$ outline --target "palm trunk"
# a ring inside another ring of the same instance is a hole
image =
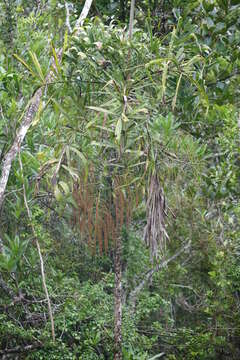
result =
[[[121,236],[118,236],[116,241],[115,260],[115,292],[114,290],[115,303],[114,312],[115,316],[114,333],[115,345],[115,349],[114,360],[122,360],[122,275],[121,252]]]

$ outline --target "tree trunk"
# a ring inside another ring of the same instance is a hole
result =
[[[114,290],[115,303],[114,312],[115,316],[114,333],[115,345],[115,349],[114,360],[122,360],[122,275],[121,252],[121,237],[120,234],[117,238],[116,242],[115,259],[115,292]]]
[[[131,0],[130,13],[129,28],[129,40],[131,40],[132,39],[133,29],[134,16],[135,4],[135,0]]]

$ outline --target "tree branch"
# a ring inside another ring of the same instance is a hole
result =
[[[36,344],[34,344],[23,346],[18,346],[14,348],[10,349],[8,349],[0,350],[0,355],[4,355],[3,356],[8,354],[12,354],[25,352],[32,351],[34,350],[42,347],[42,344],[40,343]]]
[[[18,152],[20,151],[21,145],[31,125],[38,110],[43,92],[43,88],[41,86],[35,93],[30,101],[30,105],[28,107],[25,115],[22,122],[17,131],[17,134],[9,151],[5,155],[3,159],[1,169],[2,169],[0,181],[0,210],[4,200],[4,195],[8,180],[13,160],[14,160]],[[76,23],[75,30],[77,34],[84,20],[87,16],[91,6],[93,0],[86,0],[84,7],[79,18]],[[45,80],[45,87],[51,82],[54,77],[54,71],[50,71]],[[63,49],[62,47],[57,54],[58,61],[60,62],[62,57]],[[55,71],[57,71],[55,61],[53,61],[53,66]]]
[[[70,14],[68,4],[69,3],[65,2],[66,16],[66,26],[70,34],[72,33],[72,29],[70,23]]]
[[[148,281],[152,278],[153,274],[157,272],[161,269],[166,267],[169,263],[176,259],[179,255],[186,251],[190,246],[191,242],[189,242],[183,246],[180,250],[168,259],[163,261],[159,264],[158,264],[147,272],[145,275],[144,279],[130,292],[129,297],[129,302],[134,312],[134,309],[135,311],[137,297],[140,292]]]
[[[76,34],[77,35],[79,31],[81,26],[82,26],[84,21],[88,15],[89,11],[91,7],[92,3],[93,0],[86,0],[80,16],[77,21],[75,25],[75,27],[74,31]]]

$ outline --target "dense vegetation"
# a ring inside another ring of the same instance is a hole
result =
[[[130,1],[93,1],[88,13],[83,16],[83,2],[76,1],[68,2],[52,0],[0,0],[0,155],[1,159],[0,198],[1,209],[0,228],[0,357],[19,359],[100,359],[235,360],[240,359],[240,223],[240,7],[238,0],[153,1],[148,0]],[[134,22],[130,14],[130,4],[134,10]]]

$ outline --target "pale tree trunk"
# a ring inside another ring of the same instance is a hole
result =
[[[86,0],[80,16],[77,21],[75,26],[75,30],[78,32],[79,29],[82,25],[84,21],[88,14],[92,4],[93,0]]]
[[[121,247],[122,245],[121,236],[120,234],[117,238],[116,242],[115,257],[115,288],[114,295],[115,301],[114,314],[115,318],[114,331],[115,349],[114,360],[122,360],[122,274],[121,251]]]
[[[133,32],[133,28],[134,16],[135,4],[135,0],[131,0],[130,14],[129,27],[129,39],[131,40]]]
[[[27,133],[27,132],[31,125],[35,115],[37,113],[42,95],[42,88],[39,88],[31,100],[31,104],[29,106],[22,122],[17,132],[17,134],[10,149],[6,154],[2,162],[1,167],[2,173],[1,171],[0,186],[0,208],[2,207],[4,196],[5,191],[9,176],[11,168],[12,162],[15,158]]]

